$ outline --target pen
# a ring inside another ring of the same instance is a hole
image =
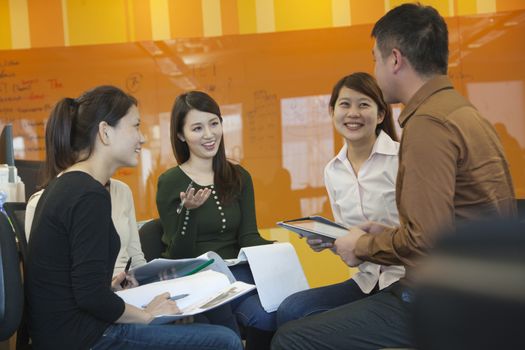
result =
[[[187,273],[182,276],[182,277],[191,275],[196,273],[202,270],[213,263],[214,263],[214,259],[210,259],[194,269]]]
[[[128,272],[132,262],[132,258],[131,256],[128,260],[124,270],[125,274],[127,275]],[[126,286],[127,282],[127,281],[125,278],[121,283],[121,287],[124,288]]]
[[[174,301],[182,299],[190,295],[186,293],[182,294],[178,294],[180,295],[171,296],[170,298],[167,299]],[[142,308],[146,308],[148,304],[144,304],[146,305],[142,305]]]
[[[185,192],[186,196],[182,199],[180,204],[179,205],[177,209],[177,214],[180,214],[182,210],[186,200],[188,193],[192,187],[193,183],[191,180]]]
[[[185,298],[186,297],[190,295],[186,293],[185,294],[181,294],[173,296],[172,295],[169,299],[173,301],[174,301]]]

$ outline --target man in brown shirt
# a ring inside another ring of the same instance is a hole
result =
[[[425,256],[440,233],[453,231],[458,221],[484,218],[511,217],[516,216],[516,203],[508,166],[501,144],[493,127],[470,103],[456,92],[446,75],[448,62],[448,32],[446,24],[437,11],[431,7],[413,4],[404,4],[390,11],[375,24],[372,35],[376,40],[373,50],[376,77],[387,102],[406,105],[398,120],[403,130],[399,158],[400,162],[396,186],[396,196],[401,226],[393,228],[372,222],[351,229],[348,235],[335,241],[334,250],[351,267],[365,261],[386,265],[404,264],[407,268],[407,280],[412,268],[418,264],[418,260]],[[413,347],[414,343],[411,336],[410,307],[412,292],[409,284],[402,280],[379,292],[359,301],[319,314],[285,324],[277,333],[272,344],[272,349],[376,349],[386,347]]]
[[[454,90],[448,78],[443,75],[437,75],[425,83],[409,100],[397,99],[406,105],[399,118],[403,133],[400,151],[400,163],[396,186],[396,199],[400,216],[400,227],[390,228],[372,222],[364,227],[367,231],[373,230],[376,234],[367,234],[359,228],[353,229],[351,233],[357,240],[354,248],[346,246],[351,236],[335,243],[339,253],[352,264],[361,259],[381,264],[403,264],[408,267],[416,265],[417,259],[425,255],[439,233],[452,231],[457,221],[496,217],[510,217],[515,215],[516,205],[509,169],[499,140],[494,128],[474,107]]]

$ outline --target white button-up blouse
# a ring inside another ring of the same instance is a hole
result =
[[[392,226],[399,225],[399,219],[396,205],[395,190],[396,178],[398,167],[398,159],[399,143],[394,141],[382,130],[377,138],[369,157],[356,175],[347,157],[347,147],[346,142],[335,158],[330,161],[325,168],[324,179],[335,221],[349,227],[355,226],[369,221],[373,221]],[[379,281],[379,288],[383,289],[404,276],[405,271],[403,266],[382,266],[367,262],[358,265],[359,271],[352,277],[364,293],[369,293]]]

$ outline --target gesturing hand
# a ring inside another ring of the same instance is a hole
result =
[[[195,189],[191,188],[187,193],[181,191],[180,195],[181,201],[184,201],[184,206],[188,209],[194,209],[200,207],[209,197],[211,193],[211,188],[200,189],[195,194]]]

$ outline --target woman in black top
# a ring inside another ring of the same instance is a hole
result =
[[[112,271],[120,246],[120,241],[112,221],[110,195],[103,187],[118,167],[136,165],[144,139],[139,129],[140,118],[135,99],[115,87],[101,86],[85,93],[77,99],[67,98],[59,101],[52,112],[53,125],[55,136],[51,145],[53,152],[47,152],[47,166],[64,165],[65,172],[47,186],[37,206],[30,239],[27,270],[27,290],[30,332],[35,349],[168,349],[175,348],[208,349],[212,348],[243,349],[239,339],[230,329],[209,325],[148,325],[156,315],[177,313],[179,309],[168,293],[160,294],[143,310],[127,304],[113,292],[125,278],[124,272],[112,279]]]

